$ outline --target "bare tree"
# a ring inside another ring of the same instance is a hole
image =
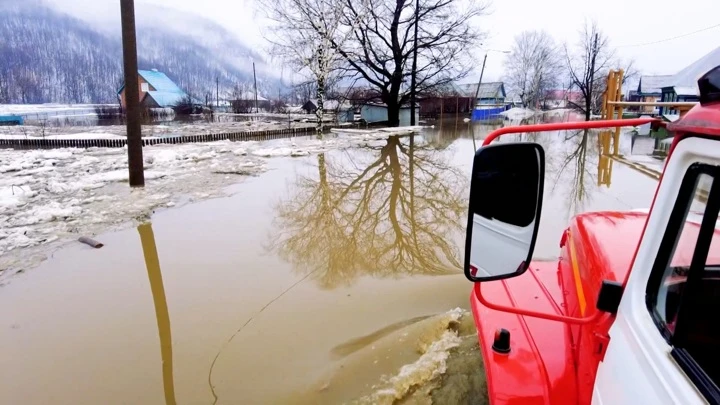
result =
[[[591,115],[598,111],[605,85],[607,73],[613,63],[615,51],[610,47],[608,38],[601,32],[596,22],[586,22],[580,34],[580,40],[572,50],[565,45],[565,58],[572,86],[582,94],[581,103],[569,101],[570,105],[584,113],[586,121],[590,119]]]
[[[322,134],[323,126],[323,104],[330,75],[338,67],[339,57],[336,51],[338,46],[342,46],[350,31],[341,25],[341,20],[348,24],[349,29],[355,27],[362,16],[358,15],[350,18],[343,16],[344,10],[342,6],[331,0],[269,0],[261,3],[271,23],[269,34],[265,36],[272,45],[271,52],[280,57],[301,73],[311,78],[315,83],[317,129],[318,135]]]
[[[288,36],[289,31],[303,31],[308,26],[315,32],[314,37],[326,38],[333,55],[332,61],[338,63],[338,69],[347,76],[360,79],[379,93],[381,101],[387,106],[389,126],[398,126],[400,107],[409,100],[411,92],[407,83],[412,75],[412,59],[417,49],[416,88],[417,93],[423,93],[435,87],[464,77],[474,61],[470,52],[482,36],[470,23],[473,18],[481,15],[486,7],[477,0],[466,2],[455,0],[365,0],[359,3],[353,0],[281,0],[286,2],[303,3],[302,30],[296,28],[288,29],[280,35],[293,38],[292,48],[297,49],[305,45],[308,49],[326,51],[325,47],[307,46],[301,38],[311,35]],[[414,34],[416,21],[421,21],[416,39]],[[330,25],[328,15],[339,20]]]
[[[471,52],[480,41],[483,34],[472,26],[471,20],[483,13],[485,5],[479,1],[441,0],[368,0],[363,9],[352,0],[341,0],[347,10],[344,14],[347,19],[363,14],[370,15],[354,28],[351,40],[338,50],[349,73],[366,81],[368,85],[379,92],[381,101],[387,106],[389,126],[399,126],[399,108],[410,99],[412,92],[407,83],[411,78],[415,64],[415,92],[419,94],[430,92],[433,88],[463,78],[475,62]],[[417,63],[412,61],[417,49]],[[417,39],[414,33],[419,20]],[[346,20],[342,22],[345,27],[349,25]]]
[[[0,104],[6,103],[10,103],[9,69],[0,67]]]
[[[551,36],[543,31],[524,31],[516,37],[511,53],[505,60],[505,66],[507,73],[506,80],[510,88],[517,92],[524,106],[538,107],[544,102],[549,91],[557,87],[561,79],[563,66],[558,48]]]
[[[303,103],[314,98],[317,94],[317,83],[314,81],[306,81],[293,86],[296,98],[295,102]]]

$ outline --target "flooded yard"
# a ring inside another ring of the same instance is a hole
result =
[[[314,151],[307,156],[269,158],[265,172],[229,187],[227,197],[212,199],[158,212],[140,226],[96,236],[105,245],[101,250],[74,243],[57,251],[41,265],[16,276],[0,289],[0,382],[0,403],[55,404],[278,404],[401,403],[424,404],[482,403],[485,387],[474,325],[467,311],[471,285],[462,274],[469,174],[475,147],[490,129],[454,121],[407,138],[394,136],[341,149]],[[607,143],[595,133],[558,133],[547,135],[521,134],[510,139],[541,142],[548,156],[544,207],[535,257],[547,259],[556,257],[561,233],[572,214],[590,210],[624,210],[649,207],[657,181],[607,157]]]

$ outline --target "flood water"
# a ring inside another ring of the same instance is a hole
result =
[[[0,290],[0,404],[280,404],[392,403],[435,404],[483,403],[484,383],[474,326],[467,312],[471,284],[461,275],[469,174],[475,147],[491,128],[454,121],[427,130],[420,135],[373,142],[364,148],[332,151],[307,157],[269,159],[270,171],[232,186],[233,195],[160,212],[139,227],[97,236],[106,246],[96,250],[81,244],[68,245],[37,268],[16,276]],[[510,140],[531,140],[543,144],[547,158],[545,198],[535,257],[556,257],[560,235],[572,214],[592,210],[625,210],[649,206],[657,181],[607,157],[608,143],[593,132],[513,135]]]

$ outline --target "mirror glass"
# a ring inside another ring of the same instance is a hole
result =
[[[540,144],[525,142],[521,143],[502,143],[482,147],[476,153],[473,163],[469,207],[468,229],[466,239],[465,274],[471,281],[488,281],[512,277],[522,274],[528,267],[532,254],[538,229],[542,200],[544,173],[544,152]]]

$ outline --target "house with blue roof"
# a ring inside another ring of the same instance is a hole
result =
[[[141,106],[148,108],[160,108],[173,107],[177,105],[184,99],[189,96],[180,88],[164,73],[160,72],[156,69],[150,70],[138,70],[139,92],[139,98]],[[122,109],[125,110],[126,106],[125,95],[125,84],[117,91],[119,96]]]

